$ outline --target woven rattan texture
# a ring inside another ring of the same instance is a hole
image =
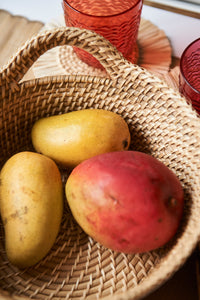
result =
[[[10,264],[7,259],[4,246],[4,231],[0,222],[0,299],[25,299],[26,297],[34,299],[110,299],[118,300],[124,299],[139,299],[160,286],[183,264],[196,245],[200,235],[200,207],[199,203],[200,187],[200,135],[199,130],[200,122],[198,117],[189,104],[178,93],[171,89],[161,80],[140,67],[128,63],[109,43],[99,36],[89,31],[71,28],[65,28],[42,34],[34,38],[24,46],[0,73],[0,113],[1,121],[0,126],[1,166],[12,154],[24,150],[33,150],[30,137],[30,133],[33,123],[39,118],[85,108],[100,108],[113,111],[119,114],[127,121],[131,134],[131,149],[142,151],[153,155],[162,161],[175,172],[181,181],[185,192],[185,205],[184,216],[179,230],[173,240],[161,249],[143,254],[129,255],[114,252],[101,246],[84,233],[72,218],[70,211],[66,203],[61,229],[56,241],[50,252],[43,260],[33,267],[21,270]],[[20,83],[25,73],[40,55],[52,47],[63,44],[74,45],[85,49],[94,55],[104,66],[110,78],[106,78],[91,76],[67,76],[47,77]],[[67,170],[61,170],[64,183],[68,175]]]
[[[141,18],[137,42],[139,50],[139,54],[138,65],[145,68],[154,74],[163,76],[168,73],[171,63],[172,52],[170,43],[164,32],[149,21]],[[78,58],[72,47],[67,45],[59,47],[55,47],[41,56],[29,71],[24,79],[28,78],[30,79],[42,77],[54,74],[55,75],[88,75],[105,77],[107,76],[106,72],[100,69],[94,68],[86,64]],[[62,14],[60,17],[44,25],[40,32],[51,31],[65,26],[64,16]]]

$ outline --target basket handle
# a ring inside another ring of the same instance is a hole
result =
[[[100,62],[107,72],[109,76],[113,79],[119,78],[120,68],[125,69],[125,65],[130,64],[116,48],[107,40],[101,36],[92,31],[71,27],[62,27],[55,30],[39,34],[28,41],[18,51],[8,64],[1,70],[0,75],[0,87],[4,82],[7,86],[11,83],[18,84],[23,77],[34,62],[44,53],[48,50],[56,46],[69,45],[78,47],[83,49],[87,51],[91,54]]]

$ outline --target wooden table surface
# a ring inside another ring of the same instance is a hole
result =
[[[199,267],[198,263],[199,259],[199,251],[197,248],[193,253],[188,259],[181,269],[179,269],[171,279],[167,281],[164,285],[148,296],[143,299],[145,300],[196,300],[200,299],[198,296],[198,288],[199,284],[198,281]],[[30,38],[34,35],[38,33],[40,29],[45,25],[40,22],[32,22],[20,16],[13,16],[4,10],[0,10],[0,33],[1,31],[0,40],[0,69],[7,63],[10,58],[25,41]],[[172,61],[173,66],[177,65],[180,61],[174,57]]]

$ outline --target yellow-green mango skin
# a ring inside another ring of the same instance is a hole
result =
[[[100,109],[82,109],[84,110],[75,111],[55,116],[39,119],[34,125],[32,129],[32,142],[36,151],[45,155],[51,158],[60,165],[66,167],[73,168],[83,161],[89,158],[103,153],[117,151],[128,150],[130,143],[130,134],[128,126],[124,119],[119,115],[113,112]]]
[[[41,154],[30,152],[20,152],[11,157],[5,164],[2,169],[0,175],[1,184],[0,189],[0,210],[5,232],[5,244],[7,256],[11,263],[21,268],[32,266],[41,260],[48,253],[55,241],[59,230],[63,212],[63,194],[61,176],[57,166],[55,162]]]

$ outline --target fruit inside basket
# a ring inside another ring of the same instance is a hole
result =
[[[127,254],[116,252],[102,246],[83,231],[72,217],[69,207],[65,205],[64,213],[60,230],[55,243],[47,256],[34,266],[23,269],[16,267],[9,262],[6,255],[4,229],[1,221],[0,225],[1,235],[0,244],[0,295],[2,299],[117,299],[140,299],[157,288],[171,277],[184,263],[195,247],[199,239],[200,229],[200,209],[199,205],[200,183],[200,135],[199,130],[200,121],[196,113],[180,94],[167,86],[164,82],[144,69],[130,63],[123,58],[109,42],[92,32],[74,28],[60,28],[52,31],[43,33],[33,38],[22,47],[0,73],[0,117],[1,168],[13,154],[22,151],[34,151],[30,134],[34,123],[41,118],[84,109],[102,109],[111,111],[120,115],[127,122],[131,135],[130,150],[134,150],[149,154],[160,160],[176,174],[183,186],[185,203],[183,217],[177,233],[171,241],[159,249],[139,254]],[[82,48],[96,57],[103,66],[110,77],[105,78],[94,76],[76,75],[47,77],[24,82],[20,81],[34,62],[47,50],[65,44]],[[63,175],[63,184],[70,174],[60,169]]]

